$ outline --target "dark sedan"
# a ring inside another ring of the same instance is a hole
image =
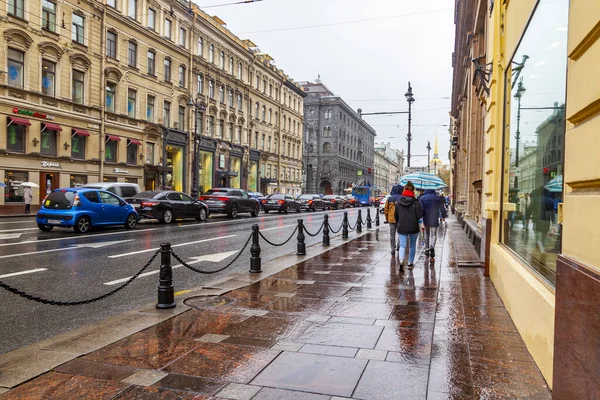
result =
[[[346,206],[349,207],[354,207],[360,206],[360,204],[356,198],[354,196],[350,195],[346,195],[345,197],[348,205]]]
[[[207,219],[209,215],[209,210],[206,204],[196,200],[184,193],[176,191],[144,191],[125,200],[136,209],[141,218],[157,219],[162,223],[168,224],[177,219],[194,218],[199,221],[203,221]]]
[[[295,200],[292,196],[284,194],[271,194],[262,200],[262,207],[265,213],[267,213],[270,211],[278,211],[287,214],[292,210],[293,210],[299,213],[301,210],[301,206],[299,202]]]
[[[223,213],[227,214],[232,218],[236,218],[239,213],[250,213],[254,217],[258,217],[260,210],[260,205],[258,201],[250,196],[246,191],[235,188],[213,188],[204,193],[200,199],[202,201],[206,203],[211,213]]]
[[[335,195],[327,195],[323,197],[323,200],[328,208],[331,209],[342,209],[347,207],[347,201],[343,196]]]
[[[301,204],[301,209],[311,211],[316,211],[319,209],[324,210],[328,209],[325,203],[319,195],[306,194],[299,196],[296,200]]]

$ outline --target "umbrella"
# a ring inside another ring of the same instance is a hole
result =
[[[447,184],[440,178],[436,175],[430,173],[422,172],[414,172],[403,176],[400,180],[399,184],[405,186],[409,180],[411,181],[417,189],[424,190],[431,189],[436,190],[441,189],[447,187]]]
[[[544,187],[546,190],[552,193],[558,193],[563,191],[563,176],[561,175],[557,175],[557,176],[548,182]]]
[[[35,183],[31,182],[24,182],[19,185],[21,186],[26,186],[39,188],[39,185]]]

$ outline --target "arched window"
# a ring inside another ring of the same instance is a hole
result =
[[[268,122],[271,123],[272,123],[272,109],[269,109],[268,116]]]
[[[220,64],[219,64],[221,69],[225,69],[225,54],[222,50],[220,53]]]
[[[214,63],[214,46],[212,43],[209,47],[209,62]]]
[[[238,65],[238,79],[242,80],[242,73],[243,69],[241,61]]]
[[[329,154],[331,151],[331,144],[329,142],[325,142],[323,145],[323,153],[325,154]]]
[[[198,56],[203,57],[204,57],[203,50],[203,40],[200,36],[200,38],[198,38],[198,46],[197,53],[198,51]]]
[[[264,104],[262,107],[262,121],[265,122],[266,122],[266,107]]]
[[[234,59],[232,56],[229,61],[229,71],[232,76],[234,73]]]

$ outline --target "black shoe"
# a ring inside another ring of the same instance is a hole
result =
[[[426,257],[430,255],[430,250],[428,249],[425,250],[425,255]]]
[[[411,270],[414,268],[414,264],[408,264],[408,269],[412,269]]]
[[[435,258],[435,251],[433,247],[429,250],[430,259],[431,258]]]

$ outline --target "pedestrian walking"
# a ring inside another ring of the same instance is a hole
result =
[[[30,214],[31,203],[33,198],[32,190],[30,186],[26,186],[24,190],[23,194],[25,205],[25,214]]]
[[[390,239],[391,253],[393,257],[398,249],[398,245],[396,239],[396,225],[395,212],[396,204],[401,198],[401,194],[404,188],[400,185],[395,185],[391,187],[390,195],[386,200],[384,207],[384,215],[387,223],[388,223],[390,231]]]
[[[425,255],[435,259],[435,246],[437,239],[437,231],[440,224],[440,214],[443,221],[447,216],[447,212],[445,207],[445,203],[439,195],[433,190],[426,190],[423,196],[420,197],[419,201],[423,215],[423,221],[425,228]]]
[[[396,222],[400,245],[398,254],[403,255],[406,249],[408,240],[410,248],[409,253],[408,268],[411,269],[414,267],[414,261],[416,253],[416,245],[419,233],[419,220],[422,216],[422,210],[418,200],[415,197],[413,183],[409,181],[406,185],[400,199],[396,204],[394,215]],[[404,264],[402,260],[400,266],[401,270]]]
[[[545,242],[552,223],[554,220],[554,204],[550,196],[548,191],[542,188],[535,188],[531,194],[530,205],[527,213],[533,222],[533,228],[535,233],[536,243],[540,256],[540,262],[545,263]]]
[[[520,208],[523,227],[523,231],[528,229],[529,219],[529,215],[528,213],[531,202],[530,198],[530,194],[526,192],[522,198],[520,200]]]

